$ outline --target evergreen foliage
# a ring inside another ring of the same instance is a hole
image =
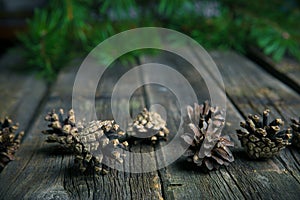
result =
[[[190,0],[186,1],[180,0],[155,0],[151,1],[139,0],[57,0],[51,0],[45,8],[35,10],[34,17],[28,20],[28,32],[19,36],[24,46],[29,65],[41,75],[49,80],[54,78],[61,67],[72,57],[84,55],[105,39],[119,32],[138,27],[149,26],[155,26],[173,29],[189,35],[201,44],[205,49],[233,49],[240,52],[245,53],[249,44],[257,46],[267,55],[271,57],[276,61],[280,61],[284,55],[290,55],[300,60],[300,31],[297,20],[300,16],[299,2],[292,0],[257,1],[229,0]],[[125,61],[132,61],[140,53],[127,54]]]

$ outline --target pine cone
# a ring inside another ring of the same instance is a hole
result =
[[[126,149],[127,145],[125,133],[119,130],[119,126],[113,120],[99,121],[93,121],[86,124],[81,122],[76,123],[75,118],[74,111],[70,110],[67,117],[64,119],[63,111],[61,108],[58,115],[54,110],[45,117],[45,120],[50,122],[49,126],[51,129],[42,132],[49,135],[46,141],[49,142],[58,142],[75,153],[75,164],[76,162],[82,172],[94,170],[94,171],[99,172],[106,173],[106,167],[100,163],[103,161],[110,162],[118,161],[122,163],[122,154],[120,153],[120,149]]]
[[[209,170],[218,169],[222,165],[228,166],[229,163],[235,161],[232,154],[228,147],[233,145],[228,136],[218,136],[221,130],[224,125],[224,112],[217,107],[211,107],[207,100],[203,104],[199,105],[195,103],[193,108],[190,106],[187,107],[187,111],[188,115],[186,121],[187,127],[185,127],[187,132],[182,137],[185,142],[190,145],[189,149],[186,151],[185,156],[187,156],[189,161],[194,162],[198,166],[204,167]],[[212,142],[213,146],[204,144],[205,138],[209,136],[216,136]],[[203,146],[204,151],[200,151]]]
[[[49,135],[46,141],[50,143],[55,142],[57,142],[61,144],[68,149],[71,149],[74,142],[74,136],[78,136],[78,130],[76,126],[74,111],[71,109],[68,113],[67,117],[64,117],[64,113],[63,109],[60,109],[58,114],[57,114],[54,109],[51,113],[50,111],[45,117],[45,120],[50,122],[51,123],[47,126],[52,128],[41,132]]]
[[[293,138],[292,139],[292,145],[294,145],[296,147],[300,148],[300,117],[299,120],[293,119],[291,119],[292,123],[291,125],[292,129]]]
[[[151,141],[154,145],[157,141],[162,140],[167,140],[167,137],[169,133],[168,127],[167,129],[166,125],[167,125],[165,120],[163,120],[159,114],[155,112],[150,112],[145,108],[144,107],[143,111],[138,114],[134,120],[133,123],[129,124],[127,131],[128,135],[132,137],[139,138],[143,138],[142,141]]]
[[[76,138],[78,142],[75,145],[75,153],[76,157],[75,160],[79,165],[80,170],[83,171],[93,169],[97,172],[107,173],[105,167],[101,164],[104,159],[105,163],[118,161],[116,162],[123,163],[122,155],[123,157],[122,151],[127,148],[128,144],[125,140],[125,133],[119,129],[119,125],[112,120],[107,120],[105,121],[93,121],[79,129],[79,134]]]
[[[14,155],[15,153],[18,149],[20,145],[22,137],[23,137],[24,133],[23,131],[18,133],[17,135],[16,131],[18,130],[19,126],[18,124],[13,124],[12,120],[6,117],[4,121],[0,121],[0,171],[3,169],[6,164],[12,160],[14,160]]]
[[[270,110],[266,109],[263,113],[263,119],[261,120],[259,116],[255,115],[248,115],[246,122],[241,122],[240,126],[245,130],[237,130],[237,134],[239,139],[246,150],[249,157],[253,159],[264,159],[272,157],[277,154],[280,150],[284,149],[288,145],[290,145],[290,141],[292,136],[289,129],[280,131],[280,127],[284,125],[284,122],[280,119],[276,119],[269,123],[269,116]]]

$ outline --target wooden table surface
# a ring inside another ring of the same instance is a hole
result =
[[[20,129],[25,130],[26,134],[21,146],[16,155],[16,160],[9,163],[0,174],[0,199],[300,199],[300,151],[290,147],[283,150],[277,157],[264,161],[255,161],[248,159],[240,145],[235,132],[239,127],[239,123],[250,113],[260,114],[267,107],[271,110],[271,117],[282,117],[288,127],[290,117],[300,117],[299,75],[300,71],[300,63],[294,63],[292,68],[276,67],[271,73],[248,59],[234,52],[211,52],[212,57],[219,68],[226,88],[226,93],[217,87],[215,92],[220,92],[227,96],[227,108],[226,125],[222,133],[229,135],[235,143],[233,151],[235,160],[231,165],[209,173],[203,173],[182,158],[177,160],[165,168],[153,172],[143,173],[129,173],[113,170],[107,175],[99,176],[92,174],[85,175],[77,172],[74,168],[73,156],[61,150],[59,145],[45,143],[45,137],[40,131],[47,128],[47,124],[43,119],[46,113],[53,108],[71,109],[73,84],[81,59],[72,62],[60,72],[56,81],[49,85],[19,68],[24,66],[24,62],[17,50],[11,50],[0,58],[0,89],[1,93],[0,106],[1,117],[8,115],[20,123]],[[171,91],[161,85],[145,85],[135,91],[130,100],[130,109],[133,115],[137,114],[144,106],[148,107],[155,104],[160,104],[166,109],[168,129],[175,133],[179,125],[180,111],[176,97]],[[204,80],[187,61],[165,52],[156,55],[140,57],[136,64],[155,62],[167,65],[175,69],[190,82],[200,102],[210,98],[207,87]],[[104,74],[99,83],[96,95],[96,110],[101,119],[112,119],[110,98],[115,85],[122,75],[132,68],[116,61]],[[141,70],[130,74],[130,81],[123,86],[129,88],[132,82],[141,82],[152,79],[153,74]],[[128,93],[126,89],[113,104],[120,110],[125,109]],[[151,151],[156,147],[144,145],[132,147],[134,151],[146,152]],[[167,74],[160,73],[154,75],[159,80],[172,79]],[[189,53],[199,60],[199,55],[192,49],[188,49]],[[279,70],[283,74],[284,80],[274,74]],[[148,165],[156,165],[156,161],[164,158],[153,158],[153,162]],[[87,106],[91,104],[87,99],[82,106]],[[294,83],[293,87],[287,83]]]

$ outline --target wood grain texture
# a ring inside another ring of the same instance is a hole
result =
[[[272,112],[272,117],[282,117],[286,122],[287,126],[289,122],[289,117],[294,117],[300,110],[300,96],[291,89],[264,71],[252,62],[241,56],[233,52],[221,53],[215,53],[211,54],[218,65],[225,83],[227,94],[241,113],[246,116],[250,113],[261,114],[264,108],[269,108]],[[300,196],[299,167],[299,152],[292,148],[289,148],[282,151],[280,155],[266,161],[256,161],[248,160],[243,152],[237,154],[238,158],[234,164],[228,167],[228,170],[239,186],[245,192],[244,195],[248,198],[259,198],[263,199],[267,198],[282,199],[296,199]],[[277,192],[283,189],[287,192]]]
[[[51,199],[55,198],[68,199],[70,195],[64,188],[64,176],[66,167],[73,166],[68,163],[74,162],[72,156],[55,144],[47,144],[45,141],[45,136],[41,134],[41,130],[47,129],[47,124],[44,120],[45,114],[55,108],[57,109],[61,107],[66,110],[71,107],[70,97],[70,93],[72,86],[67,87],[66,81],[72,77],[71,73],[75,74],[76,73],[69,70],[72,68],[68,68],[60,74],[57,81],[53,86],[47,99],[44,106],[40,110],[35,120],[27,133],[27,136],[23,142],[19,152],[20,157],[17,162],[14,162],[12,167],[6,170],[1,173],[1,186],[0,199]]]
[[[93,174],[82,174],[75,168],[73,156],[67,151],[56,144],[49,144],[44,142],[46,137],[39,132],[47,128],[47,123],[43,119],[45,114],[53,108],[57,109],[61,107],[67,110],[72,107],[72,94],[73,84],[80,60],[76,61],[62,71],[44,99],[46,88],[45,84],[34,79],[31,75],[17,74],[1,64],[0,89],[4,91],[0,106],[2,113],[15,116],[27,131],[27,135],[17,155],[18,159],[7,166],[0,175],[0,199],[175,199],[297,199],[300,195],[300,156],[298,150],[291,148],[285,149],[277,157],[264,161],[257,161],[249,160],[243,151],[234,131],[239,128],[239,122],[250,113],[259,113],[266,108],[271,109],[271,117],[282,117],[288,126],[290,117],[297,117],[300,112],[300,96],[292,89],[247,59],[233,52],[212,52],[212,56],[219,67],[226,89],[226,93],[217,86],[213,91],[221,95],[227,95],[226,125],[222,133],[230,135],[237,146],[233,149],[235,160],[231,165],[209,173],[202,172],[191,163],[186,162],[184,158],[180,158],[166,167],[156,171],[144,173],[130,173],[111,169],[109,174],[105,176]],[[111,96],[115,85],[125,73],[129,73],[132,68],[123,66],[116,62],[103,75],[97,87],[95,105],[98,117],[102,119],[110,119],[121,116],[126,112],[126,104],[129,99],[130,105],[129,109],[132,116],[136,115],[144,107],[159,109],[167,120],[168,127],[171,131],[170,140],[154,147],[150,145],[137,145],[131,148],[132,151],[149,153],[162,147],[172,140],[172,134],[176,133],[180,123],[180,106],[176,95],[187,94],[181,89],[177,94],[162,85],[154,84],[146,85],[139,88],[132,95],[127,92],[134,84],[155,80],[165,83],[169,81],[177,88],[183,88],[176,80],[167,73],[152,73],[150,69],[132,72],[124,83],[124,89],[119,93],[118,97],[111,102]],[[204,79],[187,61],[165,52],[153,57],[142,57],[139,64],[154,62],[167,65],[178,71],[191,85],[196,94],[199,103],[210,98],[207,86]],[[165,153],[150,157],[152,162],[146,163],[154,168],[167,161]],[[91,102],[86,95],[89,88],[82,88],[80,95],[82,102],[80,109],[91,106]],[[196,63],[203,64],[196,52],[192,49],[184,49]],[[135,165],[140,165],[143,158],[137,159],[130,157]],[[127,119],[121,117],[120,124],[124,125],[128,123]],[[118,109],[115,117],[111,110],[112,106]],[[124,164],[124,170],[134,166]],[[215,79],[214,75],[209,73],[210,78]],[[0,63],[4,63],[3,58]]]
[[[265,69],[276,77],[280,80],[287,84],[299,93],[300,93],[300,79],[299,81],[300,73],[300,63],[296,59],[289,57],[286,56],[282,58],[282,60],[278,62],[274,62],[271,58],[265,55],[258,49],[254,47],[249,47],[248,49],[248,53],[249,57],[259,64]]]
[[[209,173],[203,173],[196,167],[192,163],[188,163],[184,158],[181,158],[170,165],[158,171],[163,184],[164,198],[167,199],[244,199],[243,194],[226,168],[221,168],[220,171],[213,171]],[[188,79],[198,97],[199,103],[210,99],[206,84],[200,74],[188,63],[174,55],[164,52],[159,56],[154,58],[150,57],[146,57],[142,59],[142,63],[160,63],[166,65],[175,69]],[[163,86],[153,85],[147,85],[145,88],[149,106],[154,104],[159,104],[164,107],[167,113],[167,122],[172,134],[176,134],[180,120],[180,108],[176,98],[177,96],[167,91]],[[233,124],[238,120],[242,119],[231,103],[228,100],[227,109],[227,124],[223,131],[232,137],[236,144],[237,150],[239,146],[235,133]],[[168,74],[158,73],[160,74],[155,74],[156,79],[166,79],[173,84],[178,84],[174,78],[175,83],[169,80],[173,78]],[[144,79],[154,80],[153,79],[154,74],[151,74],[151,69],[148,71],[144,71],[143,74]],[[157,162],[164,162],[165,155],[160,156]],[[215,88],[218,92],[222,93],[221,88]],[[183,95],[179,93],[178,95]]]
[[[0,59],[0,89],[1,93],[0,98],[0,118],[2,119],[7,116],[11,118],[15,124],[17,121],[19,124],[19,131],[25,131],[25,136],[22,138],[31,137],[27,133],[33,122],[36,116],[36,112],[38,112],[39,108],[43,101],[43,99],[47,92],[47,86],[45,82],[37,79],[32,73],[23,74],[19,70],[23,67],[24,63],[20,55],[18,49],[14,49],[2,55]],[[21,158],[21,154],[17,151],[15,155],[16,160],[11,162],[6,166],[2,172],[3,176],[7,176],[7,170],[14,169],[14,166],[18,165],[18,162]],[[20,149],[23,149],[22,144]]]
[[[56,144],[48,144],[44,141],[46,137],[40,131],[46,129],[47,124],[43,119],[45,114],[53,108],[57,109],[61,107],[67,110],[71,108],[72,90],[74,80],[77,70],[78,63],[73,63],[74,66],[64,69],[60,74],[56,82],[50,90],[50,94],[45,105],[39,113],[33,125],[28,132],[29,136],[25,140],[23,144],[24,148],[20,149],[19,154],[23,156],[10,168],[0,175],[1,179],[0,199],[19,199],[23,198],[28,199],[159,199],[161,196],[161,189],[159,179],[157,179],[157,172],[138,174],[125,173],[121,171],[111,170],[109,174],[104,176],[93,174],[81,174],[74,166],[73,156],[58,145]],[[115,65],[105,72],[103,82],[104,86],[100,85],[98,89],[99,98],[96,96],[96,110],[102,119],[112,119],[111,106],[109,96],[112,92],[113,86],[118,78],[130,68],[127,68],[124,72],[124,67]],[[141,110],[144,104],[144,99],[137,91],[132,98],[133,105],[131,113],[136,113]],[[117,110],[122,111],[125,99],[125,93],[115,101],[113,106],[117,106]],[[139,76],[133,73],[131,81],[139,81]],[[136,151],[146,151],[144,147],[138,146]],[[91,103],[87,98],[82,108]],[[85,91],[83,91],[81,98],[85,98]],[[130,87],[130,83],[126,86],[124,87]]]
[[[7,116],[11,117],[14,121],[20,123],[20,130],[26,130],[30,124],[29,124],[35,115],[36,110],[39,106],[43,99],[47,91],[47,86],[45,82],[36,78],[33,74],[28,72],[25,74],[22,70],[24,63],[24,61],[20,55],[20,50],[16,49],[12,49],[6,53],[1,56],[0,61],[0,89],[1,93],[0,106],[0,117],[3,118]]]

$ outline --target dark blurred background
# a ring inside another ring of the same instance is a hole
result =
[[[300,17],[299,0],[256,0],[252,1],[236,0],[155,0],[151,1],[141,0],[50,0],[0,0],[0,27],[1,55],[10,48],[16,46],[22,48],[22,54],[26,61],[27,69],[36,71],[42,76],[50,80],[54,78],[61,67],[73,57],[84,56],[93,48],[102,41],[111,36],[122,31],[138,27],[149,26],[165,27],[179,31],[192,37],[208,50],[234,50],[246,55],[250,47],[254,47],[275,61],[280,61],[285,55],[300,60],[300,32],[299,25]],[[140,54],[135,53],[126,56],[129,60]]]
[[[26,29],[27,24],[26,23],[26,18],[28,18],[32,17],[34,9],[40,7],[46,6],[46,0],[0,0],[0,29],[1,49],[1,53],[2,53],[8,48],[13,45],[17,44],[17,40],[16,35],[17,32],[24,32]]]

